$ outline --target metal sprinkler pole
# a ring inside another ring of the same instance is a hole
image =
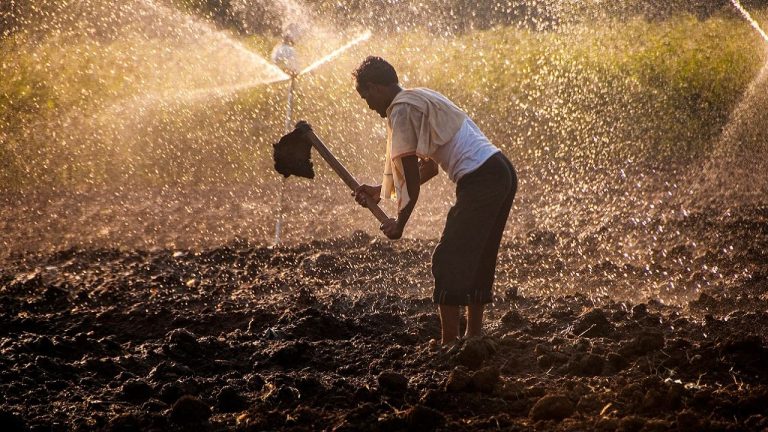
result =
[[[284,215],[284,200],[286,185],[288,178],[284,177],[281,182],[278,205],[278,211],[275,226],[275,231],[274,244],[277,245],[281,243],[282,226]],[[291,133],[292,128],[293,97],[295,89],[296,79],[296,75],[291,75],[290,83],[287,96],[287,101],[285,121],[285,134]]]

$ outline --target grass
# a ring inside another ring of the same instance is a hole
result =
[[[579,143],[591,141],[595,137],[608,141],[607,150],[616,151],[621,142],[646,143],[645,152],[682,155],[703,150],[727,119],[730,112],[763,60],[759,43],[743,23],[717,18],[701,22],[688,15],[663,22],[651,24],[641,20],[613,26],[577,27],[566,33],[524,33],[499,29],[467,37],[450,55],[449,64],[481,64],[485,73],[472,80],[473,70],[460,70],[457,75],[468,84],[467,104],[483,108],[474,114],[481,117],[491,111],[489,124],[520,111],[520,106],[532,107],[534,120],[536,116],[547,118],[538,125],[544,128],[542,141],[558,142],[570,156]],[[453,74],[447,73],[437,85],[448,86]],[[681,144],[686,148],[681,152],[676,147]]]
[[[690,159],[706,153],[728,120],[730,113],[766,58],[763,43],[743,20],[718,15],[702,21],[685,14],[662,21],[602,22],[578,25],[548,33],[501,27],[445,39],[417,30],[375,38],[300,80],[296,103],[297,117],[309,119],[328,143],[335,143],[339,157],[360,168],[380,160],[384,137],[383,124],[356,96],[349,74],[361,57],[371,53],[381,54],[396,65],[406,86],[430,86],[445,93],[465,107],[493,141],[527,163],[563,162],[580,158],[592,161]],[[285,84],[255,87],[225,98],[213,97],[194,103],[143,105],[116,112],[113,105],[147,91],[176,91],[215,83],[230,66],[202,68],[214,55],[191,60],[188,52],[169,49],[162,41],[126,38],[100,42],[83,37],[53,37],[32,43],[20,33],[0,41],[0,188],[14,190],[63,184],[75,187],[121,181],[155,184],[245,181],[256,182],[271,174],[271,144],[283,131]],[[275,39],[254,36],[243,42],[266,57]],[[330,49],[318,40],[304,48],[305,58],[314,58]]]

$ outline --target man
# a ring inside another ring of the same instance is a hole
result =
[[[484,305],[492,301],[492,288],[499,246],[517,187],[517,179],[514,167],[498,148],[492,145],[468,116],[443,95],[425,88],[404,89],[400,86],[395,69],[382,58],[370,56],[353,72],[357,91],[370,107],[389,122],[384,181],[381,185],[362,185],[355,193],[355,200],[364,207],[367,195],[379,201],[382,194],[386,197],[396,196],[398,203],[398,216],[381,224],[381,230],[390,240],[400,238],[419,197],[421,185],[438,174],[438,164],[456,184],[456,203],[449,211],[442,236],[432,256],[432,271],[435,281],[433,301],[438,304],[443,345],[454,343],[459,339],[460,306],[467,306],[467,325],[465,337],[474,337],[482,335]]]

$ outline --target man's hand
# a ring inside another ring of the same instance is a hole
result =
[[[375,203],[379,203],[381,199],[380,195],[382,186],[380,185],[371,185],[363,184],[358,187],[352,194],[355,198],[356,202],[362,206],[367,208],[367,196],[373,199]]]
[[[397,220],[391,218],[381,224],[380,228],[387,237],[392,240],[396,240],[401,238],[403,233],[403,227],[399,224]]]

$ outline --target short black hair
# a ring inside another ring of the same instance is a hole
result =
[[[370,83],[382,85],[390,85],[399,83],[397,74],[393,66],[381,57],[375,56],[368,56],[358,67],[352,74],[356,81],[358,87],[365,83]]]

